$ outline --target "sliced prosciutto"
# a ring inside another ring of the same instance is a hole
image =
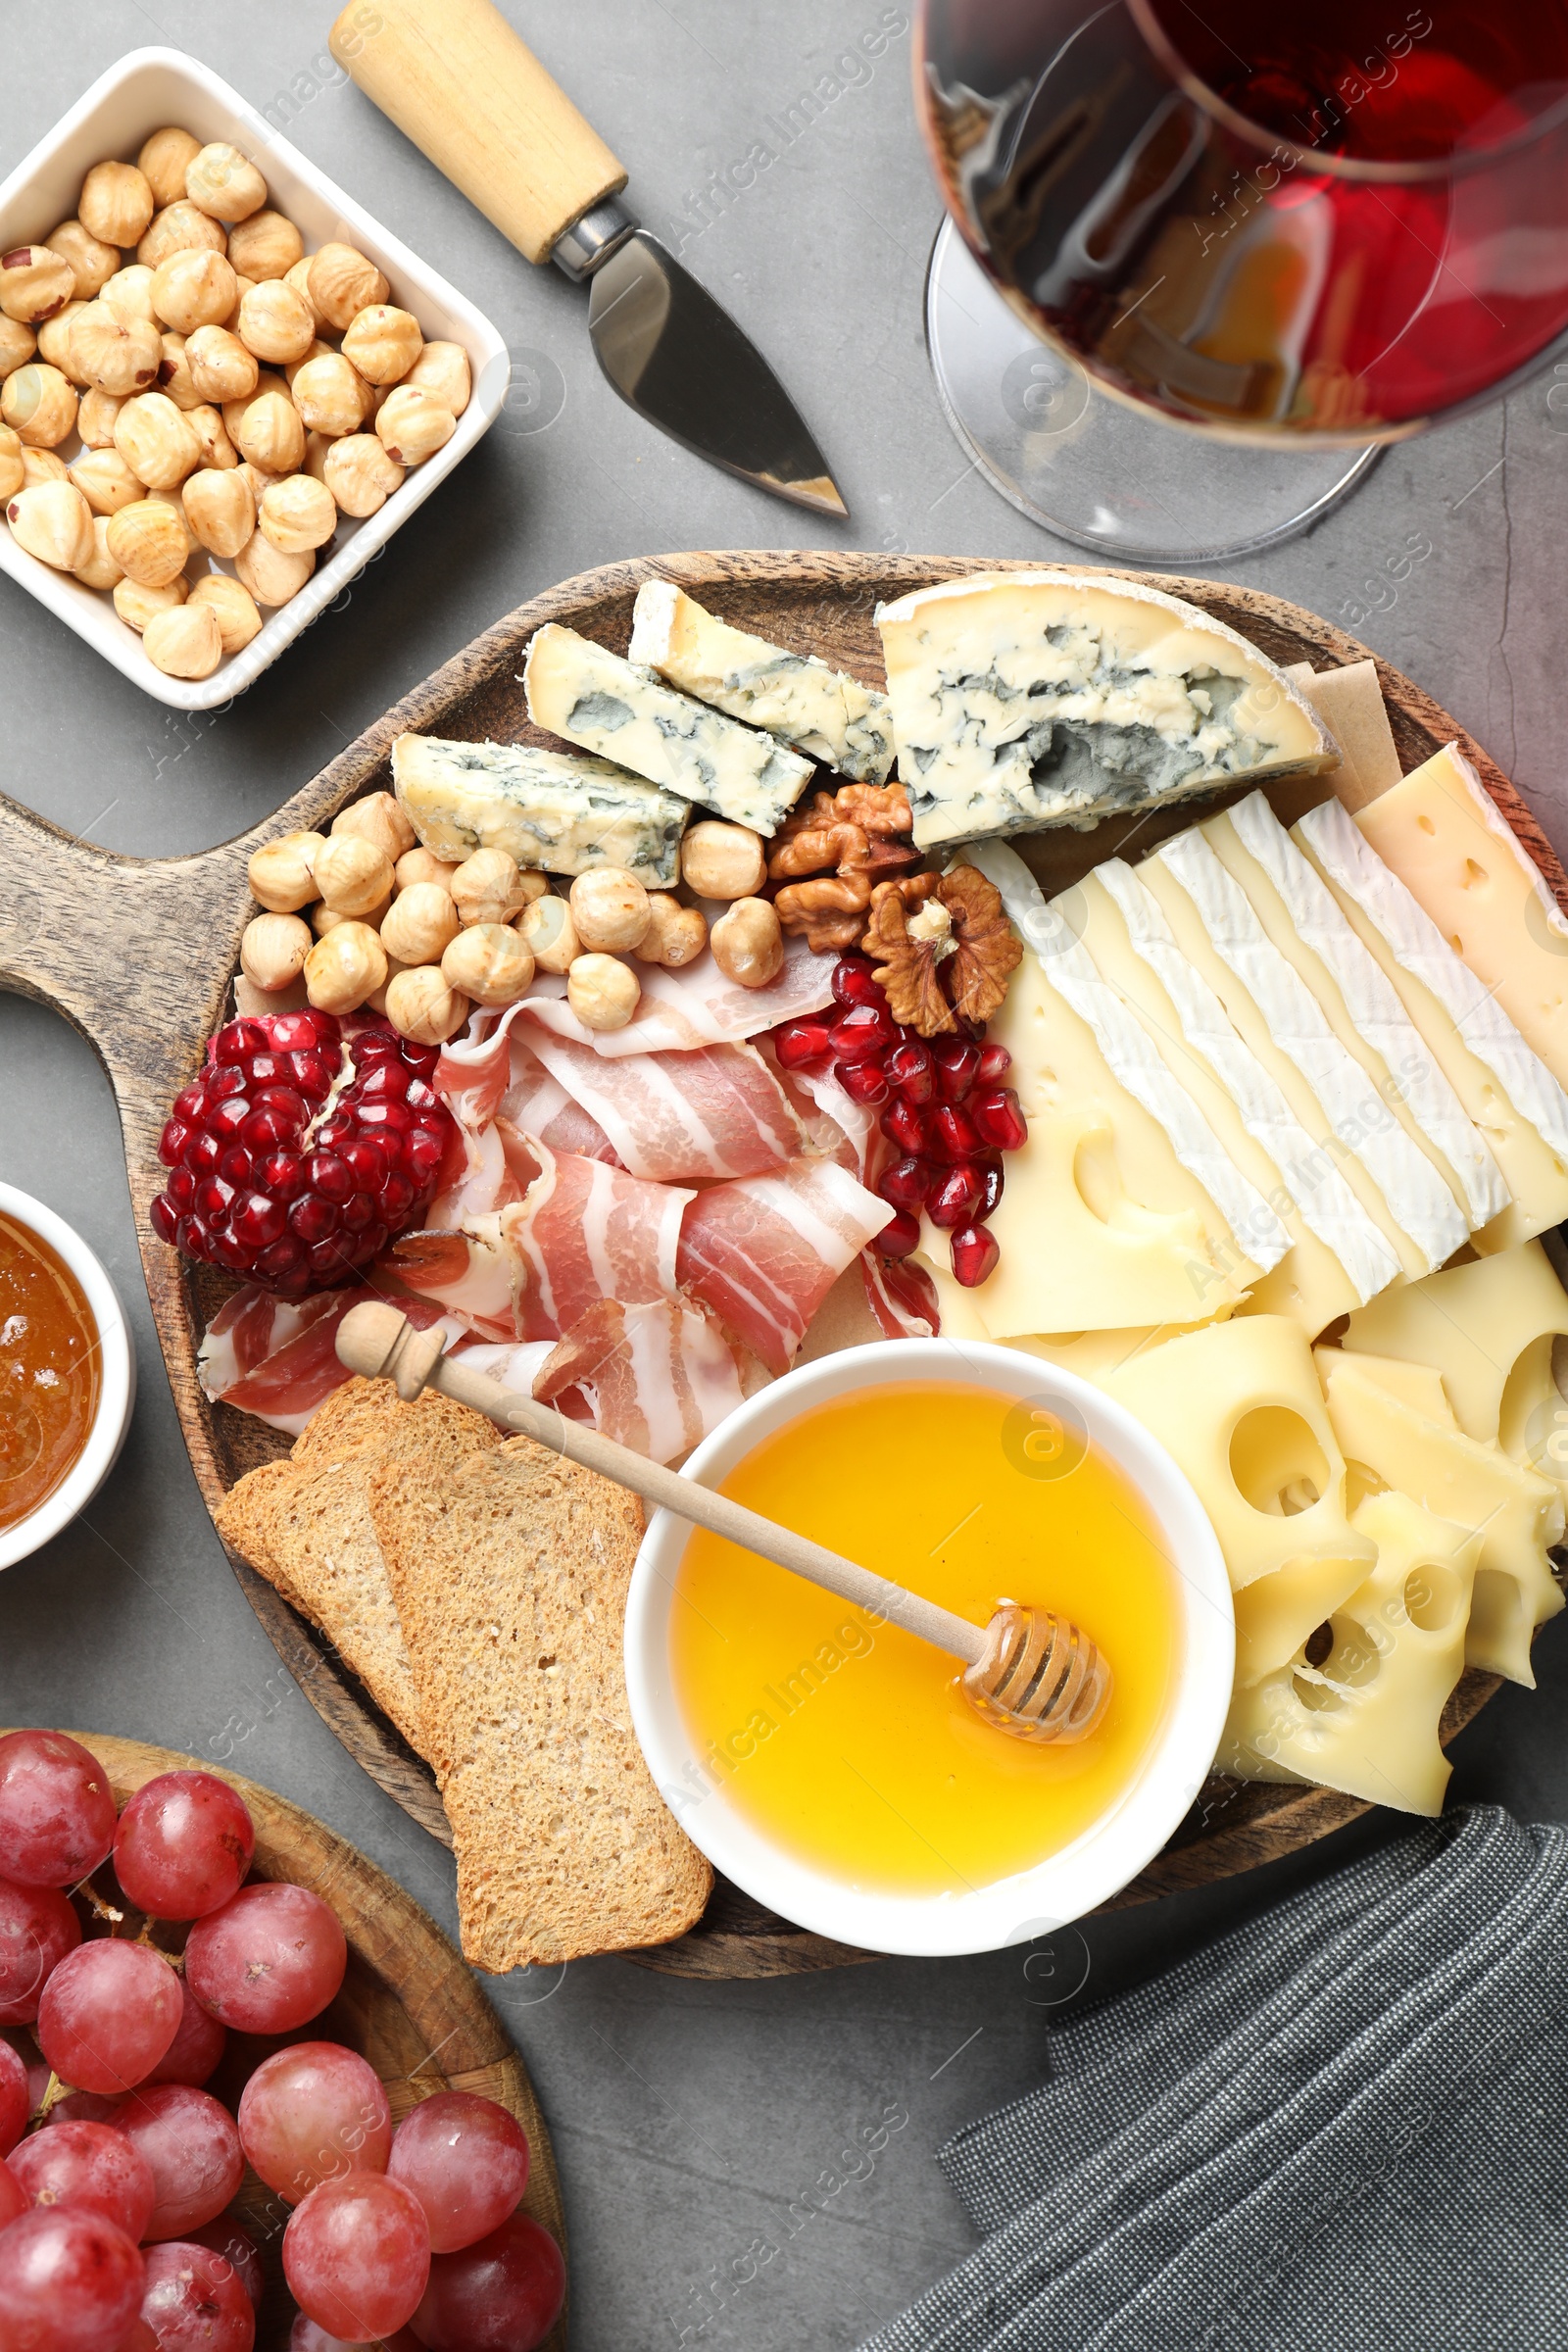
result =
[[[251,1285],[227,1300],[205,1337],[198,1360],[201,1385],[210,1398],[251,1413],[290,1436],[298,1436],[326,1397],[353,1377],[335,1354],[337,1329],[352,1306],[387,1294],[363,1286],[318,1294],[296,1306],[282,1304]],[[418,1330],[442,1323],[452,1341],[464,1336],[465,1324],[444,1315],[439,1305],[415,1297],[398,1297],[395,1300]],[[261,1302],[273,1311],[266,1354],[255,1353],[265,1322]]]
[[[497,1123],[517,1133],[536,1135],[555,1152],[566,1152],[615,1164],[617,1155],[611,1140],[591,1114],[542,1063],[518,1031],[511,1037],[511,1071],[509,1084],[496,1109]]]
[[[378,1263],[375,1271],[435,1304],[438,1311],[456,1316],[466,1329],[494,1342],[510,1342],[515,1338],[515,1299],[517,1285],[515,1259],[503,1238],[499,1215],[474,1218],[465,1230],[426,1230],[401,1238]]]
[[[884,1337],[891,1339],[936,1337],[940,1330],[940,1314],[934,1286],[925,1272],[907,1260],[890,1260],[869,1250],[862,1255],[861,1266],[868,1308]]]
[[[534,1395],[572,1416],[580,1398],[597,1430],[658,1462],[667,1462],[690,1450],[760,1386],[760,1368],[747,1359],[699,1306],[672,1298],[627,1306],[607,1298],[590,1309],[555,1349],[536,1379]]]
[[[604,1061],[589,1049],[554,1035],[537,1034],[529,1041],[538,1060],[606,1134],[621,1163],[640,1178],[671,1183],[743,1177],[778,1168],[802,1152],[808,1140],[800,1119],[762,1056],[749,1045],[720,1044],[683,1053],[652,1054],[621,1061]]]
[[[628,1307],[664,1299],[674,1291],[682,1213],[694,1196],[687,1190],[649,1182],[599,1161],[552,1152],[539,1137],[525,1139],[542,1169],[520,1203],[502,1212],[499,1222],[503,1240],[514,1262],[514,1333],[523,1341],[563,1337],[600,1300],[613,1300]]]
[[[788,1370],[810,1321],[835,1280],[896,1213],[832,1158],[797,1158],[777,1174],[710,1187],[694,1198],[683,1218],[677,1270],[681,1286],[705,1301],[774,1374]]]
[[[620,1030],[590,1032],[572,1012],[564,993],[534,991],[524,1003],[525,1017],[557,1035],[586,1045],[608,1060],[638,1054],[693,1051],[702,1047],[743,1041],[778,1024],[823,1008],[831,1002],[831,960],[813,953],[803,937],[785,941],[785,959],[779,975],[763,989],[747,989],[726,978],[709,952],[679,971],[652,965],[638,967],[642,998],[634,1019]]]

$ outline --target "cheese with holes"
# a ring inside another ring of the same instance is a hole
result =
[[[1218,1768],[1249,1780],[1303,1780],[1409,1813],[1440,1814],[1451,1768],[1439,1740],[1444,1708],[1463,1670],[1465,1631],[1482,1539],[1392,1490],[1367,1498],[1353,1514],[1352,1527],[1377,1544],[1376,1563],[1367,1579],[1330,1617],[1331,1645],[1313,1661],[1304,1644],[1288,1663],[1255,1685],[1236,1690],[1216,1760]]]
[[[679,878],[679,843],[690,812],[688,803],[600,759],[543,751],[532,746],[450,741],[408,733],[395,738],[390,759],[396,795],[422,845],[443,860],[460,862],[480,848],[501,848],[522,867],[574,876],[603,864],[626,868],[651,888],[670,889]]]
[[[1102,1378],[1100,1385],[1131,1410],[1167,1447],[1195,1488],[1215,1528],[1236,1598],[1237,1683],[1250,1684],[1284,1664],[1315,1629],[1362,1584],[1373,1563],[1374,1545],[1351,1529],[1346,1514],[1346,1468],[1313,1368],[1312,1354],[1298,1328],[1283,1317],[1237,1317],[1153,1348]]]
[[[1268,1070],[1325,1159],[1338,1169],[1392,1248],[1405,1275],[1426,1273],[1465,1241],[1468,1230],[1454,1198],[1339,1041],[1298,975],[1267,939],[1241,892],[1199,832],[1178,835],[1137,869],[1157,898],[1184,952],[1200,969],[1254,1054]]]
[[[1373,1493],[1383,1486],[1398,1489],[1434,1513],[1480,1534],[1482,1542],[1466,1640],[1466,1662],[1534,1689],[1530,1645],[1533,1630],[1563,1608],[1563,1596],[1552,1576],[1547,1551],[1564,1534],[1564,1503],[1559,1488],[1460,1430],[1436,1369],[1322,1347],[1315,1352],[1331,1421],[1356,1484]]]
[[[1337,763],[1337,748],[1302,697],[1252,645],[1195,607],[1147,585],[1054,571],[981,575],[921,590],[878,610],[901,778],[910,796],[916,845],[928,848],[1003,832],[1093,824],[1109,814],[1147,808],[1240,777],[1321,771]]]
[[[1471,1230],[1484,1226],[1507,1205],[1509,1196],[1492,1153],[1433,1057],[1388,979],[1350,925],[1329,889],[1258,792],[1203,826],[1204,835],[1248,897],[1269,939],[1294,965],[1341,1039],[1416,1143],[1427,1151],[1461,1204]]]
[[[812,761],[773,738],[671,689],[654,672],[559,624],[546,624],[529,641],[522,677],[531,721],[732,822],[770,837],[783,822],[812,773]]]
[[[788,651],[718,619],[672,583],[658,579],[644,582],[635,601],[628,662],[651,668],[680,691],[769,733],[851,778],[879,784],[887,777],[894,758],[891,709],[886,697],[811,655]]]
[[[1378,857],[1396,874],[1473,973],[1488,989],[1560,1085],[1568,1088],[1568,922],[1540,870],[1457,748],[1450,744],[1385,793],[1356,809],[1354,821]]]

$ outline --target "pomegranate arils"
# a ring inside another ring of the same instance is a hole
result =
[[[189,1125],[198,1118],[207,1099],[200,1083],[185,1088],[177,1095],[172,1107],[172,1116]]]
[[[956,1103],[943,1102],[930,1116],[931,1149],[933,1155],[951,1165],[972,1158],[982,1149],[982,1140],[967,1112]]]
[[[851,1099],[860,1103],[874,1104],[886,1101],[890,1091],[887,1079],[879,1063],[873,1060],[847,1062],[841,1061],[834,1064],[834,1074],[838,1082]]]
[[[312,1191],[294,1201],[286,1212],[289,1229],[305,1244],[318,1244],[337,1231],[341,1215],[339,1207]]]
[[[166,1123],[159,1145],[159,1157],[166,1166],[173,1167],[177,1165],[190,1139],[191,1129],[176,1117],[172,1116]]]
[[[892,1087],[913,1103],[922,1104],[931,1101],[935,1091],[935,1070],[930,1051],[918,1040],[906,1040],[895,1046],[885,1058],[883,1066]]]
[[[247,1060],[253,1055],[269,1052],[274,1042],[269,1028],[259,1019],[240,1017],[220,1030],[210,1044],[209,1058],[220,1064],[233,1064]]]
[[[928,1150],[928,1122],[921,1110],[906,1098],[902,1097],[889,1104],[880,1121],[881,1130],[905,1154],[922,1154]]]
[[[1022,1149],[1028,1138],[1028,1128],[1015,1090],[1004,1087],[973,1096],[968,1104],[969,1116],[982,1141],[998,1151],[1016,1151]]]
[[[900,1209],[918,1210],[924,1202],[936,1172],[923,1159],[908,1155],[890,1165],[877,1180],[875,1189],[880,1198]]]
[[[251,1191],[242,1196],[230,1214],[229,1229],[234,1240],[259,1251],[279,1239],[284,1231],[285,1209],[262,1193]]]
[[[898,1043],[898,1030],[886,1010],[876,1005],[860,1004],[852,1006],[830,1031],[830,1049],[839,1061],[853,1063],[878,1058]]]
[[[307,1186],[329,1202],[342,1203],[355,1191],[355,1179],[349,1166],[332,1152],[318,1151],[310,1155],[306,1164]]]
[[[927,1210],[933,1224],[942,1229],[953,1229],[970,1224],[974,1219],[983,1196],[984,1188],[981,1170],[970,1161],[949,1169],[928,1200]]]
[[[961,1037],[938,1040],[932,1049],[939,1093],[950,1102],[960,1102],[971,1089],[978,1074],[981,1056],[980,1049],[970,1040]]]
[[[863,956],[844,956],[835,963],[830,983],[835,1002],[844,1006],[864,1005],[885,1008],[885,993],[875,980],[871,963]]]
[[[949,1246],[953,1275],[962,1287],[974,1288],[983,1283],[994,1270],[1000,1259],[1000,1248],[994,1236],[981,1225],[971,1223],[954,1232]]]
[[[1004,1173],[1000,1156],[992,1155],[976,1163],[980,1170],[982,1181],[982,1196],[974,1216],[977,1223],[984,1223],[992,1216],[1002,1198],[1004,1187]]]
[[[920,1228],[917,1218],[909,1211],[900,1209],[874,1239],[873,1248],[885,1257],[904,1258],[910,1254],[920,1242]]]
[[[154,1199],[150,1208],[150,1221],[156,1236],[170,1246],[174,1246],[179,1219],[175,1205],[163,1194]]]
[[[253,1171],[254,1179],[259,1188],[276,1200],[286,1202],[295,1198],[305,1183],[305,1161],[299,1153],[281,1150],[269,1152],[256,1165]],[[170,1189],[172,1193],[174,1181],[172,1177]]]
[[[1007,1049],[999,1044],[988,1044],[982,1048],[975,1083],[986,1088],[996,1087],[1003,1082],[1010,1068],[1012,1058]]]
[[[780,1067],[790,1070],[807,1066],[825,1059],[830,1052],[828,1023],[819,1019],[801,1019],[781,1024],[773,1034],[774,1049]]]

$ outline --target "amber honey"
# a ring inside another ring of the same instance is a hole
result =
[[[1181,1657],[1180,1584],[1152,1512],[1131,1481],[1098,1446],[1053,1419],[1050,1409],[957,1383],[896,1383],[831,1400],[762,1441],[722,1485],[734,1498],[982,1624],[1004,1597],[1066,1614],[1094,1638],[1111,1663],[1114,1695],[1098,1730],[1073,1747],[1033,1746],[985,1725],[960,1692],[956,1660],[705,1531],[694,1531],[678,1571],[670,1631],[673,1681],[692,1746],[691,1796],[718,1787],[760,1834],[866,1893],[961,1894],[1026,1870],[1063,1848],[1116,1805],[1141,1775],[1174,1697]]]
[[[66,1263],[37,1234],[11,1218],[0,1214],[0,1531],[13,1527],[34,1510],[65,1479],[86,1446],[97,1411],[101,1386],[99,1333],[84,1293]]]

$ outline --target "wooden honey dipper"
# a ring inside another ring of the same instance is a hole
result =
[[[351,1309],[337,1331],[336,1351],[344,1366],[367,1378],[389,1378],[407,1402],[428,1386],[682,1518],[808,1580],[965,1662],[960,1686],[977,1712],[992,1726],[1032,1741],[1063,1744],[1082,1740],[1099,1724],[1110,1696],[1111,1672],[1095,1644],[1069,1620],[1004,1600],[984,1628],[836,1554],[674,1470],[664,1467],[446,1355],[440,1327],[418,1331],[392,1302],[367,1301]]]

